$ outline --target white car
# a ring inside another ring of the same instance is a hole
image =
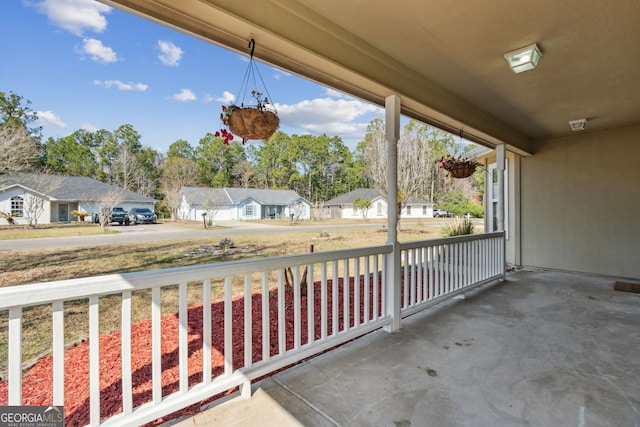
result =
[[[434,209],[433,214],[434,217],[452,217],[454,216],[453,212],[443,209]]]

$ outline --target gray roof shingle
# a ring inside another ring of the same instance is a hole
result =
[[[324,202],[324,206],[331,206],[349,204],[353,204],[356,198],[368,199],[372,201],[379,197],[386,200],[386,197],[381,190],[360,188],[342,195],[328,201]],[[410,196],[407,203],[414,204],[431,204],[430,202],[411,196]]]
[[[297,192],[290,190],[257,189],[249,188],[231,188],[227,187],[221,188],[193,187],[183,187],[181,191],[189,204],[201,204],[208,198],[223,206],[233,206],[248,198],[252,198],[264,205],[287,205],[301,199]]]
[[[115,190],[124,192],[124,198],[123,202],[157,202],[154,199],[114,185],[104,183],[89,177],[82,177],[55,175],[62,179],[62,184],[59,188],[55,188],[46,195],[56,200],[63,201],[95,201],[102,195]],[[21,173],[0,176],[0,188],[4,188],[15,185],[20,185],[31,190],[38,191],[37,181],[35,174]]]
[[[353,204],[356,198],[361,197],[359,198],[373,200],[379,197],[386,199],[386,197],[381,190],[360,188],[344,194],[328,201],[324,202],[324,206],[330,205],[334,205]]]
[[[232,202],[222,188],[194,187],[183,187],[180,194],[184,195],[188,203],[192,205],[202,205],[207,199],[221,206],[231,206]]]

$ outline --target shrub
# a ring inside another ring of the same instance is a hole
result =
[[[467,218],[455,218],[452,222],[448,223],[443,229],[443,235],[446,237],[450,237],[464,235],[468,235],[473,234],[473,224],[471,220]]]
[[[234,243],[230,238],[226,238],[226,237],[222,239],[221,239],[219,243],[219,247],[223,250],[225,250],[230,249],[234,247]]]
[[[90,212],[74,210],[70,213],[74,216],[75,216],[79,218],[79,221],[84,221],[86,216],[90,216],[91,214]]]

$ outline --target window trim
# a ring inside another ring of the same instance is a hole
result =
[[[10,215],[13,217],[24,217],[24,197],[20,196],[16,195],[18,196],[13,196],[10,200],[11,205],[10,208]]]

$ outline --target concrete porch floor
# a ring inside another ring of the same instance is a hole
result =
[[[506,281],[475,291],[464,299],[455,299],[405,319],[401,330],[391,334],[379,331],[254,384],[252,399],[244,400],[235,394],[190,418],[164,424],[183,426],[421,426],[640,426],[640,294],[613,291],[614,279],[567,273],[522,270],[508,275]]]

